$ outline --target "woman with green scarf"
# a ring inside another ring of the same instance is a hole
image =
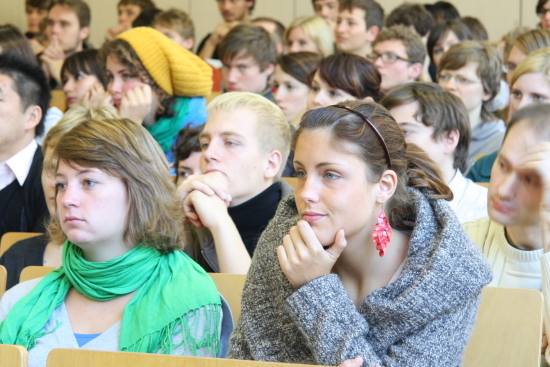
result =
[[[222,301],[211,278],[180,250],[183,243],[181,206],[175,194],[175,188],[168,173],[168,166],[157,143],[143,127],[127,119],[88,119],[61,137],[52,154],[52,160],[55,164],[56,210],[48,229],[52,240],[64,244],[61,267],[43,278],[22,283],[9,290],[0,301],[0,344],[18,344],[29,349],[29,367],[45,366],[47,354],[53,348],[75,348],[216,357],[223,354],[232,325],[229,314],[222,311]]]
[[[206,104],[203,97],[208,96],[212,89],[212,68],[200,58],[174,42],[162,33],[150,27],[137,27],[120,34],[115,40],[105,43],[100,52],[100,59],[104,66],[108,82],[107,90],[112,99],[112,103],[122,117],[128,118],[144,126],[153,136],[167,156],[169,163],[173,162],[171,148],[178,133],[182,128],[188,125],[192,127],[203,124],[206,120]]]

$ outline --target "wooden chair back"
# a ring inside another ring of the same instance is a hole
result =
[[[50,105],[50,107],[56,107],[60,109],[63,113],[67,109],[66,98],[66,96],[63,90],[52,90],[51,93],[52,93],[52,97]]]
[[[0,266],[0,298],[2,297],[6,290],[7,280],[7,271],[5,267],[1,265]],[[1,367],[1,363],[0,365]]]
[[[489,366],[510,367],[514,366],[533,367],[539,367],[541,358],[541,347],[543,316],[543,296],[538,290],[489,287],[482,290],[481,302],[475,326],[463,359],[463,367],[484,367]]]
[[[21,240],[37,236],[43,234],[41,233],[18,232],[6,232],[2,237],[0,241],[0,256],[2,256],[12,245]]]
[[[217,273],[209,273],[217,287],[219,292],[226,300],[231,310],[234,322],[236,323],[240,316],[241,308],[241,301],[246,275],[239,274]]]
[[[20,277],[19,281],[22,282],[38,278],[43,277],[52,271],[56,269],[55,267],[37,266],[28,266],[23,269],[20,274]]]
[[[486,188],[490,187],[489,186],[489,182],[475,182],[475,184],[477,184]]]
[[[53,349],[48,355],[46,367],[96,367],[100,366],[105,367],[148,367],[152,366],[173,367],[314,367],[311,365],[280,363],[249,361],[215,358],[187,357],[150,354],[140,353],[114,352],[97,351],[78,349]]]
[[[18,345],[11,345],[5,344],[0,346],[0,366],[13,367],[28,367],[28,354],[27,350],[23,347]]]
[[[296,189],[297,182],[297,178],[295,177],[283,177],[282,179],[291,186],[295,189]]]

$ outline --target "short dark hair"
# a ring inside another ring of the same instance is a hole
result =
[[[48,10],[49,6],[51,0],[26,0],[25,2],[25,6],[28,7],[34,8],[38,8],[42,10]]]
[[[218,53],[222,62],[227,63],[243,51],[245,56],[251,56],[257,61],[262,71],[266,69],[271,64],[275,64],[277,59],[277,50],[275,42],[268,32],[261,27],[251,24],[240,24],[231,29],[219,44]]]
[[[380,90],[381,76],[374,64],[363,57],[352,54],[341,53],[331,55],[321,60],[318,70],[319,76],[331,87],[343,90],[358,99],[363,99],[367,97],[372,97],[375,101],[379,101],[383,97],[383,93]],[[312,73],[310,79],[312,79],[315,73]]]
[[[13,54],[21,56],[36,62],[36,57],[28,40],[20,31],[17,27],[7,24],[0,27],[0,46],[1,50],[0,53],[5,54]]]
[[[416,32],[422,37],[426,36],[430,31],[434,25],[434,20],[432,14],[425,9],[424,5],[420,4],[405,3],[394,9],[389,15],[386,20],[386,26],[391,27],[395,25],[403,25],[407,27],[413,26]]]
[[[64,77],[65,71],[76,77],[82,72],[86,74],[96,76],[103,86],[106,87],[107,83],[106,78],[101,65],[100,65],[98,57],[99,51],[96,49],[88,49],[73,54],[67,57],[64,62],[61,71],[61,78],[64,85],[66,81]]]
[[[18,94],[21,100],[21,107],[24,112],[28,107],[36,105],[40,107],[42,112],[42,116],[40,122],[35,128],[35,136],[43,135],[44,127],[44,119],[51,100],[51,95],[48,82],[45,74],[41,68],[36,63],[17,55],[8,55],[0,54],[0,74],[6,75],[12,79],[14,91]]]
[[[471,130],[468,113],[461,99],[453,94],[444,90],[444,88],[434,83],[416,82],[412,82],[393,89],[379,103],[389,110],[413,102],[418,102],[419,108],[416,114],[425,126],[433,126],[433,133],[432,138],[435,140],[443,138],[445,134],[456,129],[459,133],[459,140],[454,152],[454,158],[453,167],[460,169],[461,172],[466,172],[468,165],[469,146],[471,139]]]
[[[149,9],[154,9],[157,7],[156,6],[152,0],[120,0],[117,5],[117,7],[121,6],[122,5],[135,5],[140,7],[142,12]]]
[[[176,168],[180,161],[188,159],[193,152],[201,152],[201,148],[199,140],[199,137],[203,130],[204,125],[200,125],[195,127],[188,125],[181,130],[178,134],[176,138],[176,143],[173,152],[176,162]]]
[[[373,0],[340,0],[340,6],[339,11],[347,10],[351,12],[353,8],[361,9],[365,11],[365,18],[364,18],[367,29],[371,28],[372,26],[376,26],[381,30],[384,26],[385,17],[384,14],[384,10],[380,4]]]
[[[53,0],[50,5],[47,11],[51,11],[52,8],[58,5],[69,8],[75,12],[79,21],[79,28],[84,28],[90,26],[91,14],[90,9],[87,3],[81,0]]]
[[[139,27],[151,27],[153,23],[156,16],[162,12],[162,10],[155,8],[154,9],[150,9],[144,10],[136,17],[132,23],[132,28]]]
[[[440,21],[446,20],[450,20],[460,18],[460,14],[456,8],[452,3],[444,1],[439,1],[431,5],[426,3],[425,7],[427,11],[428,10],[433,16],[436,23]]]
[[[542,13],[544,5],[550,0],[538,0],[538,2],[536,6],[536,14],[539,15]]]
[[[467,26],[470,31],[473,40],[482,41],[488,41],[489,37],[486,29],[480,20],[476,18],[467,16],[467,17],[460,18],[460,21]]]
[[[251,1],[252,5],[249,9],[249,13],[252,14],[252,12],[255,6],[256,0],[244,0],[249,3],[250,3]],[[220,0],[215,0],[218,1]]]
[[[429,35],[427,42],[427,46],[428,54],[433,63],[433,53],[435,45],[439,42],[446,36],[449,31],[452,31],[457,37],[461,41],[467,40],[471,40],[472,38],[471,32],[467,26],[459,20],[450,20],[442,21],[436,24],[432,29]]]

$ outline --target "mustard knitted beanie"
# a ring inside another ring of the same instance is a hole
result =
[[[144,67],[157,84],[168,94],[185,97],[191,97],[206,96],[210,94],[213,86],[212,69],[209,65],[197,56],[182,47],[155,29],[148,27],[136,27],[120,34],[117,38],[128,42],[136,53]]]

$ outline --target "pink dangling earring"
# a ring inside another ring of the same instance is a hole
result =
[[[387,248],[390,241],[392,235],[392,231],[387,218],[383,209],[382,209],[378,215],[377,222],[374,229],[372,233],[373,238],[373,242],[376,246],[376,250],[379,250],[379,254],[382,258],[384,256],[384,252]]]

